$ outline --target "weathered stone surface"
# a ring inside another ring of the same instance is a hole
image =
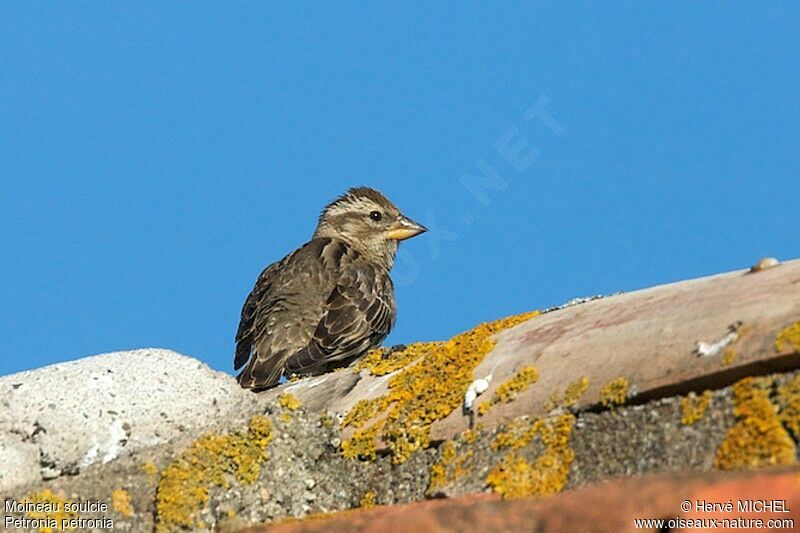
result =
[[[218,458],[207,454],[199,458],[198,469],[202,477],[202,490],[208,490],[209,498],[205,505],[194,510],[192,530],[208,530],[203,527],[233,530],[241,526],[286,518],[358,507],[366,491],[371,490],[378,494],[377,503],[411,502],[424,498],[426,486],[424,477],[435,458],[435,449],[420,453],[403,465],[392,465],[388,457],[372,462],[346,460],[341,456],[339,430],[320,414],[289,410],[271,403],[260,411],[272,421],[272,439],[266,449],[266,459],[260,466],[258,477],[253,483],[241,483],[229,475],[230,487],[219,486],[208,474],[208,462]],[[116,531],[153,531],[159,523],[167,532],[178,527],[167,506],[158,507],[158,491],[166,486],[165,480],[172,476],[170,468],[193,443],[183,441],[178,443],[173,442],[139,450],[108,464],[94,464],[75,476],[63,476],[50,480],[17,487],[3,496],[18,501],[41,501],[43,489],[66,502],[99,501],[110,505],[107,512],[82,513],[80,517],[88,519],[111,518]],[[113,493],[123,491],[129,499],[133,513],[127,516],[112,507]],[[226,431],[203,433],[207,435],[225,435]],[[25,513],[15,513],[14,518],[26,518]],[[188,494],[170,494],[178,500]],[[240,430],[238,426],[230,426],[229,431]],[[228,458],[221,457],[224,465]]]
[[[707,475],[672,475],[620,480],[559,495],[544,500],[530,499],[503,501],[489,495],[469,495],[450,500],[438,500],[343,513],[306,521],[290,522],[270,527],[256,527],[246,530],[252,533],[268,530],[275,533],[400,532],[413,531],[440,532],[491,531],[591,532],[676,531],[701,529],[697,520],[715,520],[716,527],[723,528],[723,520],[762,521],[764,530],[768,521],[773,521],[771,530],[795,531],[794,525],[800,524],[800,467],[773,470]],[[738,503],[747,501],[776,502],[775,510],[756,512],[738,511]],[[707,510],[700,502],[723,505],[732,501],[733,511]],[[637,528],[635,521],[641,519],[663,520],[664,524]],[[756,522],[738,522],[752,527],[730,525],[727,529],[757,529]],[[680,505],[688,500],[691,506],[689,512],[682,511]],[[670,528],[669,520],[683,520],[683,527],[678,521]]]
[[[34,476],[47,479],[75,473],[95,463],[107,463],[137,450],[165,443],[184,433],[193,434],[233,417],[240,418],[242,412],[254,407],[253,395],[242,390],[229,375],[214,371],[198,361],[168,350],[145,349],[99,355],[6,376],[0,378],[0,444],[4,451],[2,461],[6,467],[0,470],[0,493],[19,483],[30,482]]]
[[[39,458],[39,450],[36,445],[28,441],[23,441],[13,435],[0,435],[0,489],[7,488],[15,484],[26,484],[34,482],[41,478],[39,470],[40,465]]]
[[[301,409],[293,411],[276,404],[267,404],[262,412],[273,422],[273,436],[257,479],[251,484],[233,482],[228,488],[208,483],[209,501],[196,510],[195,519],[210,528],[232,531],[248,525],[361,507],[365,504],[390,505],[438,497],[455,497],[487,491],[487,478],[510,451],[508,447],[496,448],[493,443],[506,427],[477,432],[473,437],[440,444],[413,454],[410,460],[397,466],[387,454],[372,461],[347,460],[341,455],[339,430],[327,417]],[[664,398],[642,404],[579,414],[566,444],[575,456],[564,479],[568,490],[620,477],[659,473],[711,472],[721,444],[737,421],[732,412],[734,401],[731,386],[712,392],[707,410],[692,424],[683,423],[683,397]],[[123,490],[129,495],[134,514],[127,517],[114,510],[85,517],[112,516],[115,530],[152,531],[160,514],[156,496],[168,468],[187,446],[169,444],[145,449],[106,465],[95,464],[75,476],[63,476],[49,481],[18,488],[8,496],[20,500],[45,488],[67,501],[111,501],[113,492]],[[542,455],[544,445],[539,438],[513,452],[533,466]],[[449,461],[444,484],[430,491],[434,466]],[[770,377],[775,390],[797,379],[799,372]],[[449,456],[446,447],[453,446]]]
[[[489,412],[484,421],[487,425],[525,413],[543,415],[550,394],[564,391],[569,384],[584,376],[589,378],[589,387],[575,406],[589,406],[597,403],[602,386],[621,376],[627,379],[632,394],[645,398],[661,397],[679,392],[724,386],[753,373],[754,368],[775,370],[800,367],[797,350],[777,352],[774,341],[781,330],[800,320],[800,260],[795,260],[755,274],[740,271],[670,284],[596,300],[544,315],[500,334],[496,348],[476,370],[476,377],[494,372],[496,376],[487,394],[523,364],[534,364],[540,371],[541,379],[513,403]],[[714,356],[700,357],[694,353],[697,341],[711,343],[727,334],[730,326],[741,321],[740,337],[730,345],[733,360],[727,365],[723,363],[724,350]],[[464,420],[452,415],[433,430],[446,434],[464,426]]]

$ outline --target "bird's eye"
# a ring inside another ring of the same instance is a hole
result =
[[[382,214],[378,211],[372,211],[370,214],[370,218],[374,221],[380,221],[382,218]]]

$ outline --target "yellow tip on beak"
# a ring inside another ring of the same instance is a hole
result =
[[[412,220],[404,217],[402,217],[389,228],[385,234],[386,238],[401,241],[411,238],[427,231],[427,228]]]

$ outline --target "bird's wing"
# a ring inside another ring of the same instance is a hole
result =
[[[378,271],[377,267],[363,262],[351,265],[344,270],[324,306],[324,312],[307,346],[287,359],[285,368],[290,372],[301,373],[317,373],[327,371],[332,363],[338,363],[359,356],[369,349],[379,344],[388,334],[392,328],[395,316],[395,306],[391,281],[387,273]]]
[[[301,249],[301,254],[294,252],[281,261],[270,266],[263,271],[244,305],[238,332],[234,363],[235,369],[246,366],[236,378],[244,388],[261,389],[277,384],[283,371],[283,364],[286,358],[307,344],[310,334],[305,330],[317,321],[320,312],[322,295],[317,298],[321,301],[314,305],[315,284],[310,277],[294,271],[297,255],[314,257],[307,249]]]
[[[286,359],[306,347],[318,322],[323,315],[325,302],[335,284],[335,278],[339,270],[337,266],[345,253],[346,245],[326,238],[313,240],[263,271],[244,305],[237,335],[237,346],[234,359],[235,368],[245,366],[237,379],[246,388],[261,389],[277,384],[283,371]]]
[[[265,303],[265,297],[269,294],[272,283],[275,277],[274,272],[279,268],[280,262],[276,262],[264,269],[260,275],[253,289],[244,303],[236,336],[236,347],[234,361],[234,369],[238,370],[247,362],[251,355],[256,334],[257,318],[259,310],[263,308]]]

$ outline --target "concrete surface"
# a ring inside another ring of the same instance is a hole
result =
[[[241,389],[231,376],[213,370],[196,360],[169,350],[142,349],[99,355],[6,376],[0,379],[0,492],[18,484],[76,473],[94,463],[107,463],[136,450],[164,443],[183,433],[192,434],[253,407],[253,395]]]
[[[206,527],[199,530],[238,531],[241,527],[362,507],[369,493],[374,504],[388,506],[432,498],[454,498],[487,491],[487,477],[509,451],[492,447],[492,442],[506,427],[478,431],[471,441],[456,440],[455,455],[464,459],[462,473],[432,493],[428,493],[433,465],[442,463],[446,445],[442,443],[416,453],[405,464],[393,464],[389,455],[382,455],[371,461],[344,459],[340,447],[340,430],[321,414],[301,409],[290,411],[275,403],[265,404],[263,413],[273,421],[273,437],[257,480],[251,484],[234,483],[226,487],[210,484],[208,502],[197,510],[197,517]],[[714,459],[721,444],[735,421],[731,386],[713,392],[706,414],[690,426],[682,422],[682,397],[663,398],[642,404],[579,414],[568,443],[574,455],[565,488],[566,492],[621,477],[669,473],[714,475]],[[46,482],[17,487],[7,496],[20,500],[45,488],[69,501],[111,501],[113,493],[122,490],[128,493],[134,513],[127,517],[116,512],[81,515],[89,518],[104,515],[114,518],[114,531],[154,531],[158,514],[155,503],[161,475],[186,446],[169,443],[141,450],[108,464],[94,464],[75,476],[63,476]],[[533,464],[542,453],[543,445],[538,438],[515,453]],[[774,377],[776,387],[795,379],[797,372]]]

